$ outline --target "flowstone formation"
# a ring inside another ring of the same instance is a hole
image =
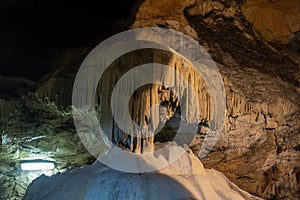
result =
[[[199,159],[190,152],[185,154],[178,160],[169,166],[159,171],[150,173],[126,173],[111,169],[97,162],[92,165],[86,166],[61,174],[54,175],[53,177],[47,177],[43,176],[35,180],[29,187],[23,200],[42,199],[52,200],[57,199],[72,199],[76,200],[85,199],[92,200],[103,199],[107,200],[114,199],[149,199],[153,200],[158,199],[193,199],[202,200],[209,199],[224,200],[235,199],[240,200],[244,199],[251,200],[259,199],[240,189],[234,184],[229,181],[223,174],[213,169],[207,170],[204,169]],[[176,144],[173,144],[174,148],[178,148]],[[123,161],[128,163],[128,160]]]

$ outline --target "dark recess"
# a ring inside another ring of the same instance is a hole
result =
[[[100,42],[99,40],[104,39],[127,28],[133,19],[134,13],[130,13],[137,0],[130,0],[126,1],[122,0],[107,1],[85,0],[80,1],[72,0],[67,0],[63,1],[57,0],[20,0],[16,1],[4,0],[0,2],[0,74],[7,76],[18,76],[27,78],[33,80],[38,80],[50,70],[47,64],[51,52],[63,48],[71,48],[81,46],[95,46]]]

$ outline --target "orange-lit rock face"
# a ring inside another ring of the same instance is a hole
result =
[[[295,35],[300,29],[300,0],[277,0],[273,1],[265,0],[248,0],[242,7],[242,12],[250,23],[252,23],[255,28],[267,41],[276,42],[286,44],[290,42],[294,39]]]
[[[156,25],[176,29],[199,39],[200,43],[204,45],[215,60],[224,78],[226,89],[228,118],[223,135],[214,151],[202,160],[205,166],[216,168],[224,172],[227,176],[241,187],[265,198],[275,196],[279,198],[288,198],[296,195],[297,187],[296,180],[299,167],[299,152],[295,151],[299,138],[299,103],[299,80],[300,76],[298,66],[286,60],[282,54],[274,51],[265,41],[271,41],[277,44],[288,43],[295,40],[295,34],[298,30],[297,25],[300,3],[296,1],[245,1],[241,4],[237,1],[200,1],[194,1],[190,7],[178,9],[176,13],[168,11],[172,4],[164,10],[147,1],[141,6],[136,19],[135,26]],[[194,140],[193,150],[197,152],[201,143],[201,135]],[[185,31],[188,25],[192,31]],[[167,18],[164,13],[168,13]]]
[[[182,15],[185,8],[193,4],[194,0],[179,1],[165,0],[160,1],[158,0],[147,0],[142,3],[137,12],[135,26],[144,26],[155,25],[154,23],[156,18],[157,18],[157,22],[162,20],[166,21],[167,20],[176,20],[181,22],[180,26],[181,25],[183,25],[182,22],[188,23],[185,20],[184,16]],[[140,24],[137,23],[140,22]]]

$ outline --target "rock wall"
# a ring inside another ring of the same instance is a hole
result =
[[[224,128],[224,134],[213,151],[207,157],[202,160],[206,167],[216,168],[225,173],[230,179],[241,187],[264,198],[292,199],[299,194],[299,153],[298,149],[299,137],[299,67],[281,54],[266,42],[267,39],[258,34],[246,20],[240,8],[241,3],[237,1],[200,1],[188,2],[179,9],[172,15],[156,14],[158,8],[172,7],[173,3],[169,1],[156,1],[154,5],[147,1],[142,4],[138,13],[133,27],[152,25],[176,29],[198,39],[203,46],[207,49],[217,64],[225,82],[227,97],[227,122]],[[199,135],[195,141],[197,145],[191,146],[196,153],[202,141]],[[191,31],[185,32],[187,25]]]
[[[254,1],[245,1],[241,9],[242,13],[246,18],[253,26],[257,33],[262,35],[264,39],[270,43],[296,63],[300,66],[300,54],[298,50],[300,42],[300,0],[287,0],[289,1],[279,0],[270,1],[264,0],[256,0]]]
[[[0,200],[10,200],[21,199],[25,193],[28,186],[32,181],[43,173],[49,175],[67,170],[93,162],[94,158],[87,152],[80,140],[75,130],[71,113],[58,110],[54,104],[47,104],[38,99],[34,94],[24,96],[19,99],[6,99],[0,98],[0,188]],[[52,171],[25,171],[21,170],[21,162],[29,160],[48,160],[56,162],[56,168]]]
[[[297,37],[297,33],[300,29],[300,0],[247,0],[243,5],[241,10],[243,14],[246,18],[265,39],[270,42],[278,42],[282,44],[286,44],[290,42]]]

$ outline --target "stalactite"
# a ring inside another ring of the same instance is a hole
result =
[[[113,119],[112,112],[110,108],[111,100],[111,94],[119,79],[127,72],[131,69],[142,64],[149,63],[157,63],[166,65],[177,70],[186,79],[184,80],[174,74],[158,74],[162,79],[162,85],[158,84],[154,84],[146,85],[137,89],[131,97],[128,105],[123,104],[129,108],[132,120],[141,126],[145,126],[154,122],[150,117],[154,115],[150,112],[150,108],[154,105],[158,104],[163,106],[169,119],[174,115],[176,110],[179,106],[179,100],[171,88],[180,88],[186,80],[196,94],[196,99],[191,98],[191,92],[187,88],[184,94],[183,100],[186,106],[185,113],[180,113],[185,116],[196,115],[200,112],[199,116],[189,117],[186,122],[193,123],[197,123],[196,119],[200,120],[203,119],[210,120],[210,96],[205,83],[201,76],[190,62],[180,56],[160,50],[147,49],[147,50],[132,52],[124,55],[112,63],[103,74],[97,89],[96,100],[100,102],[100,115],[105,117],[100,118],[101,127],[104,127],[104,131],[113,136],[112,141],[116,144],[126,145],[132,152],[139,153],[153,152],[154,148],[154,137],[153,132],[156,130],[148,130],[145,132],[136,130],[137,135],[147,134],[146,138],[136,139],[119,129]],[[132,80],[126,80],[125,85],[121,85],[120,91],[133,86],[130,85],[134,83],[141,77],[136,77]],[[171,80],[174,83],[169,87],[164,86],[163,83]],[[197,101],[199,105],[199,112],[194,109],[193,105],[196,105]],[[122,97],[118,100],[122,103]]]

